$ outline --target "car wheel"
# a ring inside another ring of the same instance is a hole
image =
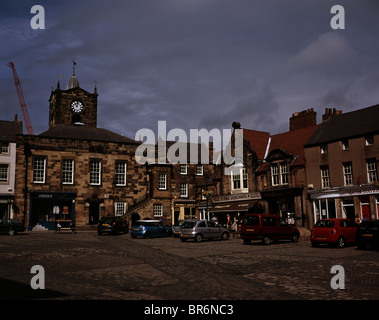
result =
[[[195,237],[195,241],[199,243],[200,242],[201,242],[203,237],[202,236],[201,234],[197,234]]]
[[[337,241],[337,246],[338,248],[342,248],[345,247],[345,241],[343,237],[339,237]]]
[[[15,235],[15,231],[13,229],[9,229],[8,234],[11,236]]]
[[[268,245],[269,245],[271,241],[269,237],[270,236],[264,236],[262,240],[263,244]]]
[[[102,232],[100,231],[98,231],[98,235],[102,235]]]
[[[226,232],[224,232],[221,237],[221,240],[228,240],[229,236],[230,235]]]
[[[298,242],[299,238],[299,234],[295,233],[293,234],[292,235],[292,242]]]

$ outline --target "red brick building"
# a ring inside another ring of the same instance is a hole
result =
[[[365,217],[372,219],[378,219],[379,209],[379,194],[378,171],[379,149],[379,105],[345,113],[339,110],[326,109],[323,117],[323,121],[305,145],[306,175],[309,198],[308,209],[312,226],[319,218],[349,218],[361,220]]]

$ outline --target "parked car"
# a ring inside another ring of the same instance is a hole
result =
[[[216,239],[227,240],[230,236],[230,232],[227,228],[217,225],[214,221],[198,220],[187,220],[183,222],[180,228],[180,238],[183,242],[193,238],[196,242],[200,242],[204,239]]]
[[[360,225],[357,231],[356,240],[357,245],[359,249],[362,249],[368,246],[376,247],[376,249],[379,249],[379,220],[374,220],[376,221],[363,221]]]
[[[1,219],[0,222],[0,231],[1,233],[5,233],[10,235],[14,235],[19,232],[24,232],[25,230],[24,223],[23,225],[23,220],[19,219]]]
[[[344,248],[346,244],[354,244],[356,241],[356,237],[358,225],[352,220],[346,219],[324,219],[317,221],[311,231],[310,240],[312,246],[317,246],[324,243],[329,244],[333,244],[340,248]]]
[[[181,225],[187,220],[179,220],[173,225],[172,229],[173,235],[175,237],[180,237],[180,229]]]
[[[270,244],[272,240],[291,240],[295,242],[299,240],[300,234],[299,230],[295,227],[289,225],[284,219],[277,215],[267,214],[246,214],[242,220],[240,237],[242,238],[244,243],[247,244],[251,242],[251,240],[260,240],[266,245]]]
[[[161,237],[172,236],[172,227],[170,226],[163,226],[160,220],[138,220],[140,221],[136,221],[135,225],[131,227],[131,237],[134,238],[142,238]]]
[[[104,233],[108,233],[117,234],[121,232],[126,233],[128,233],[129,230],[127,220],[122,217],[118,216],[115,216],[111,217],[103,217],[100,219],[97,227],[97,231],[100,236]]]

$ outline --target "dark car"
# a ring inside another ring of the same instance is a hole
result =
[[[356,241],[356,235],[358,226],[353,220],[345,219],[323,219],[318,221],[317,221],[311,231],[310,240],[312,246],[317,246],[321,244],[333,244],[342,249],[346,244],[354,244]]]
[[[141,238],[164,237],[168,237],[172,236],[172,227],[170,226],[164,226],[161,222],[160,220],[137,220],[131,229],[131,237],[134,238]]]
[[[366,247],[374,247],[379,250],[379,220],[374,220],[376,221],[363,221],[360,225],[357,231],[356,239],[356,243],[359,249],[362,249]]]
[[[276,215],[268,214],[246,214],[243,219],[241,226],[241,233],[240,235],[246,245],[252,240],[260,240],[266,245],[270,244],[272,240],[278,241],[279,240],[292,240],[293,242],[297,242],[299,238],[300,234],[299,230],[295,227],[291,226],[282,218]]]
[[[97,231],[100,236],[104,233],[108,233],[117,234],[121,232],[126,233],[129,231],[128,222],[122,217],[116,216],[112,216],[114,217],[102,217],[99,222],[97,227]]]
[[[20,219],[1,219],[0,222],[0,232],[2,233],[6,233],[10,235],[14,235],[19,232],[24,232],[25,230],[25,228],[22,220]]]

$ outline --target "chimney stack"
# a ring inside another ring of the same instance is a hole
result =
[[[317,115],[313,108],[311,108],[300,112],[296,112],[292,114],[292,116],[289,120],[290,131],[316,125],[317,123],[316,119],[316,115]]]

